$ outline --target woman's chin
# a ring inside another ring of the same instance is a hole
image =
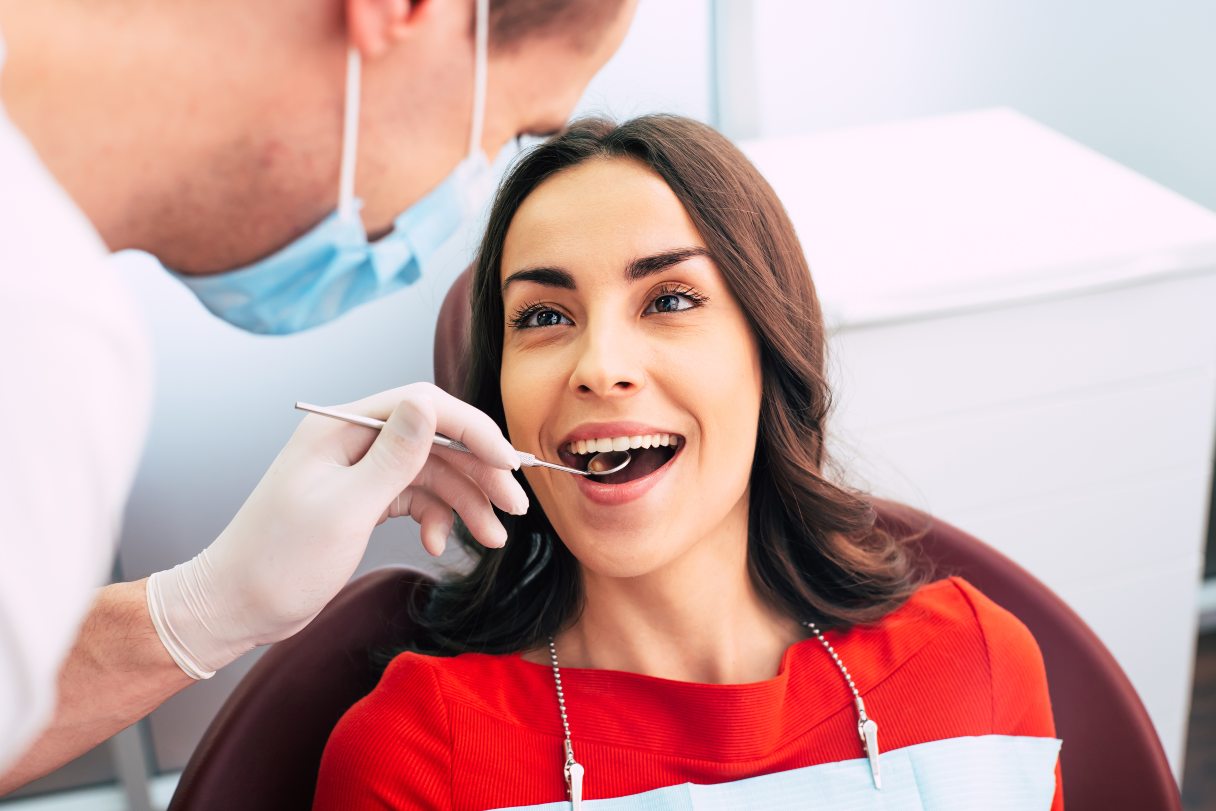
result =
[[[577,560],[581,569],[596,575],[618,578],[638,577],[662,569],[691,549],[705,529],[693,516],[671,510],[655,514],[656,510],[640,510],[625,509],[611,511],[596,522],[573,520],[571,514],[553,525],[566,547]]]
[[[661,569],[671,557],[670,553],[664,554],[664,550],[656,550],[652,544],[641,545],[613,543],[610,549],[593,543],[586,547],[576,547],[578,551],[571,550],[575,555],[584,574],[602,578],[625,579],[641,577]]]

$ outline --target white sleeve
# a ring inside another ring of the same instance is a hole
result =
[[[96,590],[108,578],[122,514],[142,447],[149,411],[151,363],[145,327],[115,271],[107,266],[108,253],[88,221],[52,177],[0,107],[0,774],[28,745],[46,723],[54,706],[56,676]]]

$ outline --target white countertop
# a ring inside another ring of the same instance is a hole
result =
[[[1000,108],[805,135],[748,141],[740,145],[774,187],[792,217],[808,257],[829,323],[838,327],[917,318],[1141,282],[1164,275],[1216,271],[1216,214],[1010,109]]]

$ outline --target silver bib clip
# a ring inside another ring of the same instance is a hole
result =
[[[863,712],[858,728],[864,750],[868,760],[875,789],[881,789],[881,781],[879,760],[878,725],[874,720],[865,716]]]

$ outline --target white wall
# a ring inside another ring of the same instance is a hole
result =
[[[577,108],[575,115],[605,115],[621,120],[652,112],[678,113],[712,123],[711,34],[710,3],[705,0],[641,0],[633,26],[616,55],[592,81]]]
[[[745,43],[756,55],[758,135],[786,134],[992,106],[1009,106],[1216,210],[1216,161],[1211,160],[1211,145],[1216,143],[1216,4],[1205,0],[984,0],[864,0],[742,0],[754,10],[754,43]],[[719,0],[728,6],[741,0]]]

